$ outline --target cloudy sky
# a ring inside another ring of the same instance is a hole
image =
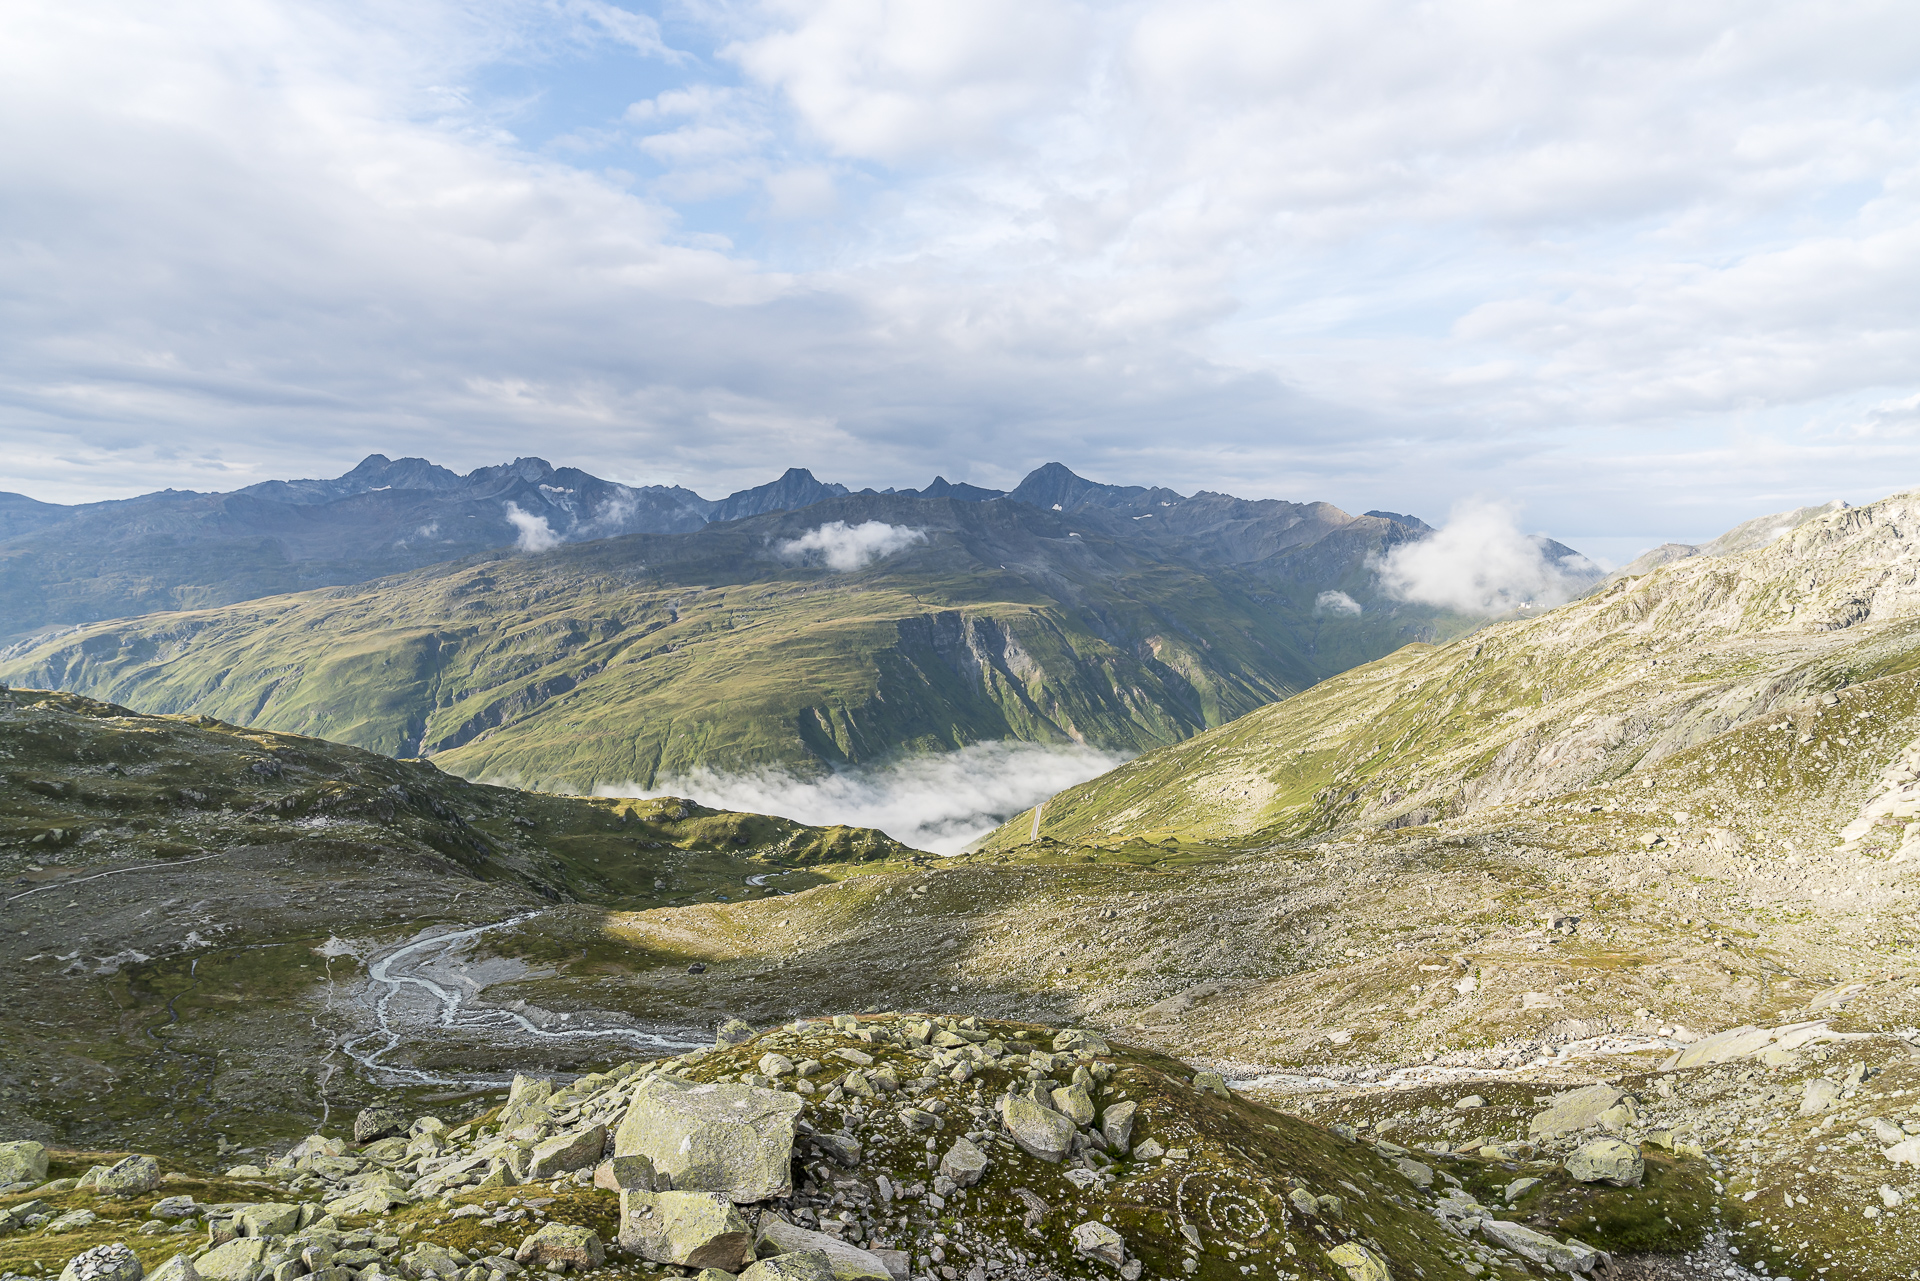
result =
[[[531,453],[631,482],[675,481],[718,494],[798,464],[853,485],[920,484],[933,474],[1000,485],[1055,457],[1094,477],[1443,514],[1474,496],[1512,502],[1527,525],[1610,555],[1659,538],[1705,536],[1759,511],[1920,485],[1919,20],[1897,3],[1455,3],[980,0],[693,0],[689,3],[202,0],[188,7],[87,0],[10,4],[0,63],[0,486],[57,502],[341,472],[366,453],[419,454],[461,469]]]

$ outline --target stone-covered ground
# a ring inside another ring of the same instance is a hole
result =
[[[147,1190],[122,1199],[71,1183],[114,1154],[57,1153],[50,1182],[1,1194],[0,1272],[47,1278],[88,1247],[124,1241],[150,1269],[183,1252],[207,1266],[206,1281],[288,1280],[311,1272],[325,1281],[375,1281],[437,1273],[469,1281],[499,1281],[543,1260],[611,1277],[681,1271],[613,1249],[602,1259],[543,1253],[532,1233],[554,1222],[590,1230],[601,1245],[616,1240],[619,1206],[611,1174],[612,1130],[654,1075],[783,1093],[800,1100],[790,1194],[740,1207],[763,1239],[771,1216],[860,1248],[897,1275],[932,1281],[1015,1281],[1044,1277],[1376,1281],[1380,1277],[1554,1276],[1556,1265],[1605,1270],[1610,1249],[1620,1269],[1712,1248],[1748,1224],[1724,1218],[1714,1165],[1694,1149],[1636,1145],[1645,1172],[1635,1188],[1576,1181],[1559,1154],[1598,1135],[1592,1116],[1553,1143],[1437,1153],[1410,1145],[1419,1126],[1405,1107],[1395,1128],[1378,1097],[1345,1106],[1323,1124],[1262,1104],[1165,1055],[1111,1043],[1095,1032],[999,1021],[882,1014],[798,1022],[759,1033],[731,1024],[713,1049],[588,1075],[552,1091],[530,1080],[477,1116],[425,1119],[373,1112],[366,1145],[308,1139],[290,1156],[205,1176],[177,1169]],[[1495,1096],[1473,1111],[1519,1123],[1527,1108]],[[950,1159],[971,1146],[987,1158],[977,1180]],[[1778,1259],[1772,1275],[1818,1275],[1818,1268]],[[1093,1223],[1117,1235],[1120,1246],[1099,1245]],[[578,1164],[556,1176],[542,1161]]]

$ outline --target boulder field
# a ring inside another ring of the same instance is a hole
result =
[[[800,1021],[760,1032],[732,1022],[712,1048],[561,1081],[520,1076],[498,1104],[465,1121],[366,1108],[341,1138],[315,1134],[273,1160],[201,1177],[135,1155],[43,1183],[21,1180],[0,1191],[0,1274],[69,1281],[508,1281],[530,1271],[726,1281],[1037,1281],[1041,1278],[1378,1281],[1382,1278],[1588,1276],[1715,1247],[1713,1177],[1704,1158],[1631,1141],[1607,1128],[1623,1115],[1620,1090],[1575,1091],[1538,1110],[1542,1139],[1462,1153],[1407,1148],[1339,1121],[1317,1123],[1245,1097],[1219,1076],[1084,1029],[894,1013]],[[18,1143],[0,1148],[11,1169],[47,1172],[46,1151]]]

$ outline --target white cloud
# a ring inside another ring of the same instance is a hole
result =
[[[683,778],[662,780],[656,790],[640,792],[630,785],[598,788],[596,796],[679,795],[716,808],[775,814],[808,824],[874,827],[915,848],[943,854],[957,853],[1004,821],[1052,795],[1113,768],[1126,758],[1083,747],[1057,747],[1008,741],[975,744],[951,753],[911,759],[880,768],[848,770],[817,779],[803,779],[778,769],[730,774],[701,769]]]
[[[927,539],[923,530],[873,521],[851,526],[844,521],[831,521],[794,539],[784,540],[776,545],[775,552],[783,559],[800,564],[823,564],[834,571],[851,572]]]
[[[537,553],[549,550],[559,545],[562,539],[550,526],[546,517],[524,511],[515,502],[509,501],[505,504],[507,520],[518,530],[517,547],[523,551]]]
[[[462,469],[541,449],[642,480],[681,479],[721,493],[797,462],[857,486],[920,483],[934,471],[993,485],[1053,456],[1114,478],[1419,511],[1483,487],[1594,532],[1696,531],[1839,494],[1860,499],[1920,460],[1909,404],[1920,391],[1920,101],[1911,94],[1920,27],[1883,2],[1515,5],[1499,2],[1164,0],[1100,7],[1062,1],[756,0],[676,9],[671,49],[654,19],[599,0],[368,5],[358,0],[211,0],[189,8],[29,0],[12,6],[1,54],[0,259],[10,302],[0,327],[0,487],[60,500],[344,470],[368,451],[423,453]]]
[[[1315,601],[1317,612],[1331,613],[1356,616],[1363,612],[1362,606],[1347,593],[1335,590],[1320,592]]]
[[[1455,508],[1446,524],[1428,538],[1395,546],[1375,565],[1383,590],[1398,599],[1434,605],[1468,614],[1497,615],[1524,607],[1543,609],[1566,603],[1586,585],[1576,572],[1594,567],[1582,556],[1563,567],[1547,557],[1539,541],[1520,532],[1510,508],[1496,503],[1470,501]]]

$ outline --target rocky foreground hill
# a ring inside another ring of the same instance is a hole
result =
[[[885,1013],[806,1020],[758,1034],[735,1020],[711,1049],[615,1067],[561,1084],[524,1076],[475,1114],[447,1119],[375,1107],[276,1156],[203,1176],[136,1154],[43,1183],[86,1159],[78,1153],[52,1168],[38,1143],[0,1146],[0,1202],[0,1265],[6,1276],[227,1281],[448,1278],[499,1281],[530,1269],[612,1276],[669,1273],[766,1281],[955,1281],[959,1278],[1392,1278],[1666,1275],[1741,1259],[1775,1275],[1818,1273],[1818,1250],[1766,1252],[1742,1235],[1767,1212],[1720,1201],[1719,1171],[1694,1140],[1665,1132],[1643,1147],[1617,1137],[1640,1124],[1632,1098],[1606,1086],[1570,1092],[1532,1115],[1527,1140],[1415,1151],[1387,1137],[1391,1124],[1317,1126],[1239,1095],[1219,1077],[1085,1030]]]

